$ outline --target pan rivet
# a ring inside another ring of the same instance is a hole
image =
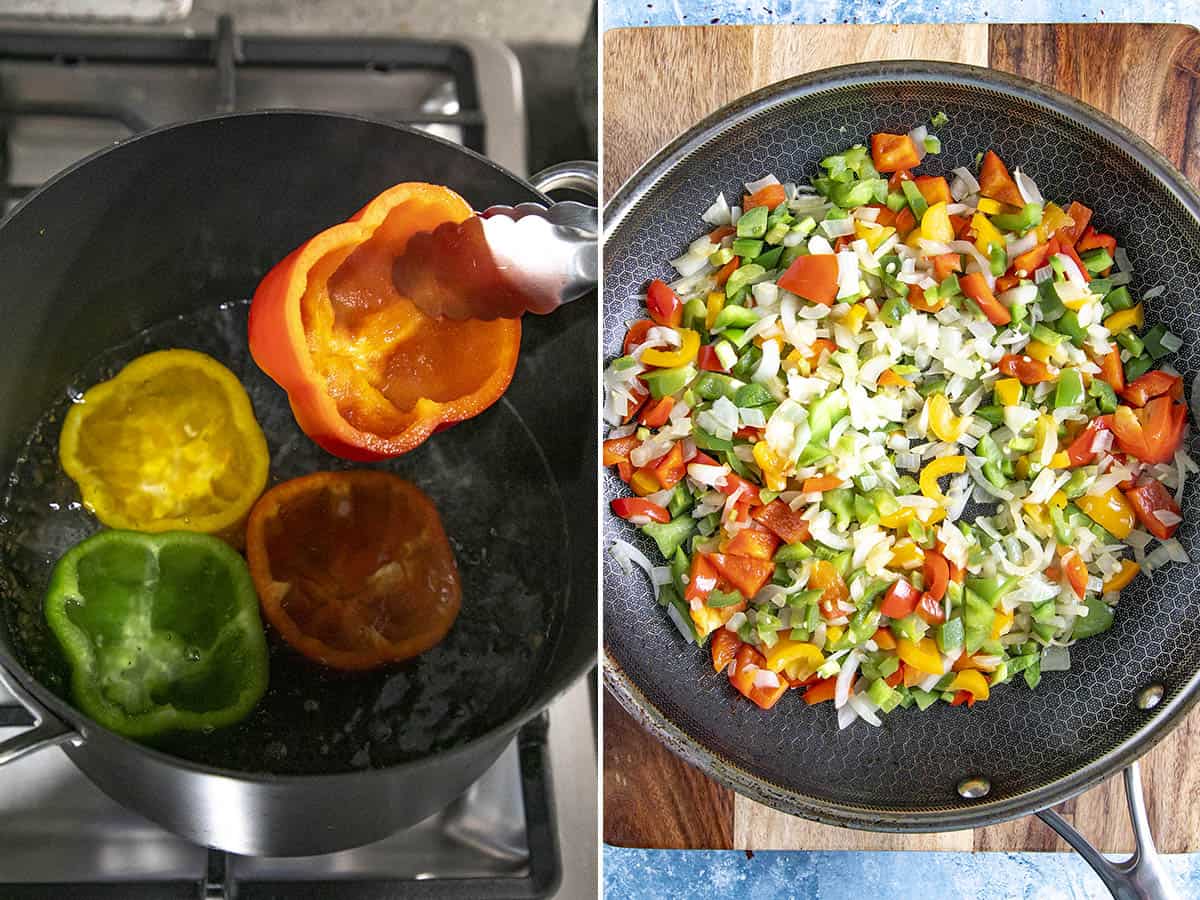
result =
[[[1150,710],[1154,708],[1162,701],[1164,694],[1164,689],[1163,685],[1155,683],[1148,686],[1139,692],[1136,699],[1136,704],[1140,710]]]
[[[957,791],[960,796],[967,799],[980,799],[987,796],[991,788],[990,782],[986,778],[978,777],[971,777],[961,780],[957,786]]]

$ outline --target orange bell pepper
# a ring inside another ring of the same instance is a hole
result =
[[[978,179],[981,195],[1019,208],[1025,204],[1016,184],[1002,160],[993,151],[988,150],[983,159]]]
[[[747,211],[755,207],[764,206],[774,209],[786,201],[786,193],[782,184],[770,184],[761,188],[753,194],[745,195],[743,202],[743,209]]]
[[[754,684],[758,671],[766,669],[766,658],[758,651],[746,643],[738,649],[735,659],[737,664],[729,680],[736,689],[762,709],[771,709],[789,688],[789,684],[784,678],[777,676],[777,687],[759,687]]]
[[[876,169],[882,173],[889,173],[916,168],[920,163],[917,149],[911,137],[906,134],[874,133],[870,138],[872,161]]]
[[[519,319],[457,321],[427,316],[393,288],[392,264],[412,236],[447,222],[461,222],[473,216],[470,206],[449,188],[421,183],[402,183],[382,192],[348,221],[329,228],[301,245],[268,273],[255,292],[249,316],[249,346],[256,363],[287,392],[297,422],[309,437],[335,456],[364,461],[393,457],[415,448],[437,430],[481,413],[501,396],[511,380],[518,358],[521,330]]]

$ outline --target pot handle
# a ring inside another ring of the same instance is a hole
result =
[[[1135,850],[1127,859],[1112,862],[1094,848],[1085,837],[1053,809],[1042,810],[1036,814],[1075,849],[1101,878],[1115,900],[1179,900],[1179,895],[1154,845],[1144,801],[1138,763],[1134,762],[1123,771],[1126,801],[1135,839]]]
[[[594,198],[598,198],[598,164],[592,161],[572,161],[556,164],[542,170],[531,177],[530,182],[536,190],[542,193],[548,193],[555,190],[570,189],[585,193]]]
[[[0,743],[0,767],[24,756],[44,749],[81,739],[77,732],[46,709],[17,683],[6,671],[0,668],[0,682],[35,719],[35,725],[27,731]]]

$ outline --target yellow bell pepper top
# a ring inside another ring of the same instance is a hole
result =
[[[1117,488],[1113,487],[1101,495],[1085,495],[1076,499],[1075,503],[1082,511],[1118,539],[1123,541],[1133,529],[1135,522],[1135,514],[1129,503]]]
[[[1120,591],[1129,584],[1140,571],[1140,565],[1133,560],[1123,559],[1117,572],[1108,578],[1103,585],[1103,592]]]
[[[1013,613],[1007,612],[1002,609],[998,609],[995,613],[991,633],[991,640],[997,640],[1010,630],[1015,618]]]
[[[941,656],[933,639],[929,638],[924,638],[918,642],[914,642],[906,638],[898,638],[897,643],[897,652],[903,662],[927,674],[943,675],[943,665]]]
[[[1005,243],[1002,234],[984,215],[977,213],[972,217],[971,226],[976,235],[975,246],[981,252],[987,256],[990,246],[997,245],[1003,247]]]
[[[152,532],[183,530],[213,534],[239,547],[244,541],[244,520],[266,485],[270,452],[245,390],[236,375],[212,357],[192,350],[174,349],[148,353],[130,362],[113,378],[91,387],[65,417],[58,451],[64,471],[78,484],[84,505],[110,528]]]
[[[961,473],[965,471],[965,458],[962,454],[936,458],[922,468],[919,478],[919,484],[923,495],[942,504],[946,503],[947,499],[940,489],[938,479],[944,475]]]
[[[673,368],[685,365],[694,361],[697,357],[701,342],[699,333],[691,329],[676,329],[681,339],[681,347],[676,350],[646,349],[643,353],[641,361],[647,365],[664,368]]]
[[[991,198],[981,197],[978,202],[977,208],[979,213],[987,215],[993,215],[1002,212],[1002,204],[998,201]]]
[[[782,638],[766,651],[766,664],[768,669],[777,673],[786,668],[799,664],[811,674],[824,662],[825,658],[822,652],[815,644]],[[807,677],[794,675],[790,677]]]
[[[997,381],[994,388],[996,397],[1000,405],[1005,406],[1014,406],[1020,404],[1021,394],[1021,381],[1017,378],[1005,378]]]
[[[1104,327],[1108,329],[1111,334],[1115,335],[1131,327],[1141,328],[1144,324],[1144,315],[1143,304],[1139,303],[1134,307],[1114,312],[1104,320]]]
[[[843,324],[854,334],[860,333],[867,314],[867,308],[862,304],[854,304],[849,310],[843,319]]]
[[[949,217],[947,204],[942,200],[929,206],[921,220],[920,231],[923,238],[929,240],[946,242],[954,240],[954,229]]]
[[[724,291],[715,291],[708,294],[706,300],[706,315],[705,319],[706,329],[710,330],[712,329],[719,314],[724,308],[726,298]]]
[[[989,696],[989,688],[986,678],[976,669],[966,669],[959,672],[949,686],[950,691],[966,691],[972,695],[976,701],[987,700]]]
[[[787,464],[787,460],[781,460],[765,441],[758,441],[753,447],[753,457],[761,470],[768,490],[775,491],[785,490],[787,478],[785,468]]]
[[[876,251],[889,237],[895,233],[895,228],[890,226],[880,226],[873,223],[867,223],[857,219],[854,226],[856,237],[865,241],[872,253]]]
[[[896,568],[904,570],[911,570],[921,566],[924,559],[924,550],[912,540],[908,539],[898,542],[894,547],[888,564],[889,568]]]
[[[932,394],[928,401],[929,407],[929,427],[940,440],[947,442],[954,442],[960,437],[965,426],[965,417],[959,417],[955,416],[949,401],[943,393]]]

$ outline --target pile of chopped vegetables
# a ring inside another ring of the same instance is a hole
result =
[[[748,183],[740,207],[720,195],[702,217],[710,229],[673,262],[678,280],[650,282],[645,299],[649,317],[630,323],[622,352],[604,371],[607,436],[602,458],[633,491],[611,508],[655,541],[667,564],[655,565],[630,543],[616,539],[610,549],[629,573],[634,562],[647,572],[667,613],[688,640],[711,648],[713,667],[764,710],[797,686],[808,705],[833,700],[841,727],[900,707],[974,704],[1019,675],[1034,689],[1045,671],[1068,669],[1072,643],[1110,628],[1120,591],[1136,577],[1188,556],[1175,538],[1186,476],[1197,467],[1181,448],[1188,418],[1181,377],[1164,361],[1182,342],[1161,325],[1145,328],[1144,306],[1164,292],[1160,286],[1135,299],[1130,261],[1113,236],[1098,230],[1086,205],[1048,203],[1031,177],[990,152],[948,177],[913,173],[941,144],[923,126],[907,134],[874,134],[870,143],[824,159],[811,185],[783,184],[773,175]]]

